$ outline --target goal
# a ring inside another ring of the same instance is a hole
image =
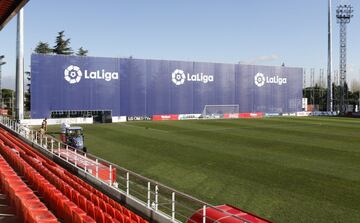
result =
[[[239,113],[239,105],[237,104],[233,104],[235,105],[205,105],[205,106],[202,113],[202,118],[223,118],[224,114],[235,114]]]

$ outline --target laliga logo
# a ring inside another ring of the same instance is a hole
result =
[[[255,76],[255,84],[259,87],[263,86],[265,83],[265,76],[261,73],[257,73]]]
[[[212,75],[207,75],[203,73],[199,73],[191,75],[192,74],[187,73],[187,76],[184,71],[179,69],[176,69],[172,74],[172,82],[176,85],[178,86],[184,84],[186,79],[186,81],[202,82],[205,84],[209,82],[213,82],[214,80],[214,76]]]
[[[64,79],[70,83],[70,84],[74,84],[80,82],[82,75],[82,73],[79,67],[72,65],[69,66],[69,67],[65,69],[64,74]]]
[[[184,82],[186,78],[186,76],[183,70],[176,69],[172,74],[172,80],[175,85],[180,85],[184,84]]]
[[[287,84],[287,78],[282,78],[277,75],[272,77],[265,76],[265,75],[261,73],[257,73],[254,78],[256,86],[261,87],[265,85],[265,83],[268,84],[276,84],[280,86],[284,84]]]
[[[103,68],[100,72],[100,70],[94,71],[89,72],[88,70],[84,70],[84,79],[102,79],[106,81],[110,81],[114,79],[118,79],[118,72],[106,72]],[[71,84],[75,84],[80,82],[80,81],[83,76],[83,74],[79,67],[74,65],[69,65],[64,71],[64,79]]]

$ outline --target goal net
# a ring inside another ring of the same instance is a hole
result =
[[[233,105],[205,105],[205,106],[202,113],[202,118],[221,118],[225,115],[223,114],[235,114],[239,113],[239,105],[237,104]]]

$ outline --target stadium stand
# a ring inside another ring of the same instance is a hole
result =
[[[57,218],[53,215],[28,186],[24,182],[11,167],[5,160],[1,155],[0,157],[0,181],[1,189],[9,199],[11,206],[15,207],[16,213],[19,217],[16,221],[20,221],[32,223],[39,222],[43,222],[54,223],[58,222]],[[4,144],[0,141],[0,146],[3,150]],[[9,155],[17,155],[15,153]],[[11,151],[6,151],[11,153]]]
[[[14,202],[17,212],[21,216],[25,219],[32,219],[24,222],[58,222],[58,218],[61,222],[72,222],[77,223],[90,222],[108,223],[112,222],[117,223],[148,223],[144,219],[132,212],[109,197],[94,188],[79,178],[73,175],[26,144],[5,130],[0,128],[0,153],[4,158],[0,165],[6,165],[6,159],[14,170],[10,173],[11,179],[4,174],[8,173],[2,167],[1,185],[11,185],[5,182],[12,182],[13,190],[8,186],[2,186]],[[31,200],[31,202],[22,202],[21,199],[26,200]],[[20,198],[15,198],[18,193]],[[20,177],[24,177],[24,182]],[[15,173],[18,172],[19,176]]]

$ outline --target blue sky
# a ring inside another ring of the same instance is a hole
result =
[[[71,45],[75,50],[82,46],[89,50],[89,56],[124,57],[178,60],[236,63],[240,61],[244,63],[271,65],[280,65],[284,62],[288,66],[311,68],[326,68],[327,60],[327,0],[109,0],[105,1],[73,0],[30,0],[25,9],[25,69],[29,71],[30,55],[39,40],[47,42],[53,47],[57,31],[65,30],[66,37],[71,38]],[[339,3],[351,3],[355,9],[355,15],[348,28],[348,61],[349,79],[355,79],[360,80],[360,12],[360,0],[333,0],[334,7]],[[0,54],[5,54],[7,63],[3,68],[3,87],[14,88],[16,36],[16,17],[0,32]],[[338,27],[334,16],[334,69],[338,68]]]

